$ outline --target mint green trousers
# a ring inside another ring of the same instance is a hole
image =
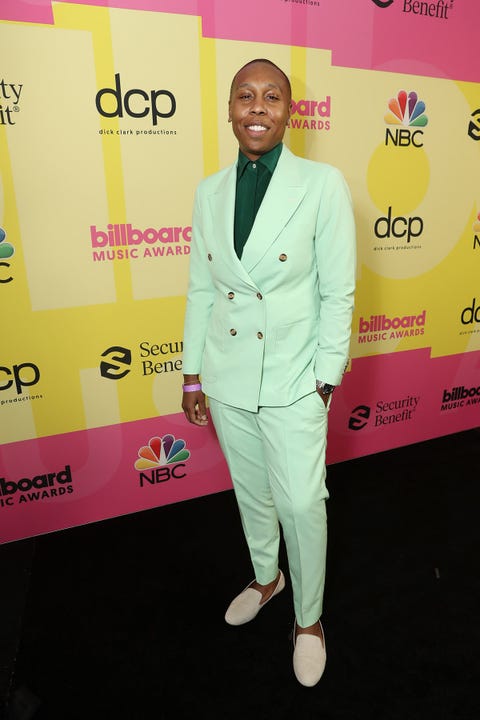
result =
[[[301,627],[306,627],[316,622],[322,614],[327,538],[327,523],[325,503],[328,493],[325,483],[326,474],[325,461],[328,409],[319,395],[314,392],[285,407],[260,407],[256,413],[226,405],[210,398],[210,410],[220,444],[228,465],[257,582],[268,585],[278,574],[278,552],[281,526],[286,547],[292,587],[296,620]]]

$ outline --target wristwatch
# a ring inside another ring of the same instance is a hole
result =
[[[316,387],[318,392],[319,390],[322,394],[327,395],[331,394],[334,390],[336,386],[327,383],[322,381],[316,380]]]

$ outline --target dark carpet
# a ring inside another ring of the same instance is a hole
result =
[[[304,688],[296,682],[291,668],[293,608],[287,572],[287,589],[248,625],[233,629],[222,620],[228,602],[253,578],[232,491],[226,492],[0,547],[2,578],[0,681],[4,720],[74,720],[220,718],[355,720],[478,720],[480,676],[480,532],[480,431],[473,430],[329,467],[329,545],[324,620],[328,660],[324,676],[316,688]],[[287,570],[283,548],[281,567]]]

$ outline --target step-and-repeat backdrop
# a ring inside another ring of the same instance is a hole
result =
[[[253,57],[267,57],[280,65],[293,80],[293,111],[285,142],[297,154],[338,166],[347,178],[354,200],[358,233],[358,287],[349,367],[330,411],[329,464],[474,427],[480,424],[480,62],[478,51],[479,5],[465,0],[242,0],[99,0],[68,2],[6,0],[0,8],[0,382],[0,543],[229,489],[230,481],[212,430],[188,426],[181,411],[182,330],[190,246],[192,199],[198,180],[235,160],[236,146],[227,118],[228,87],[235,70]]]

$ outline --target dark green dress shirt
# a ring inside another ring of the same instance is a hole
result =
[[[263,155],[255,162],[251,161],[239,150],[237,170],[236,196],[234,222],[234,245],[237,256],[241,258],[244,246],[252,228],[257,213],[265,194],[283,148],[283,144],[279,143],[271,150]]]

